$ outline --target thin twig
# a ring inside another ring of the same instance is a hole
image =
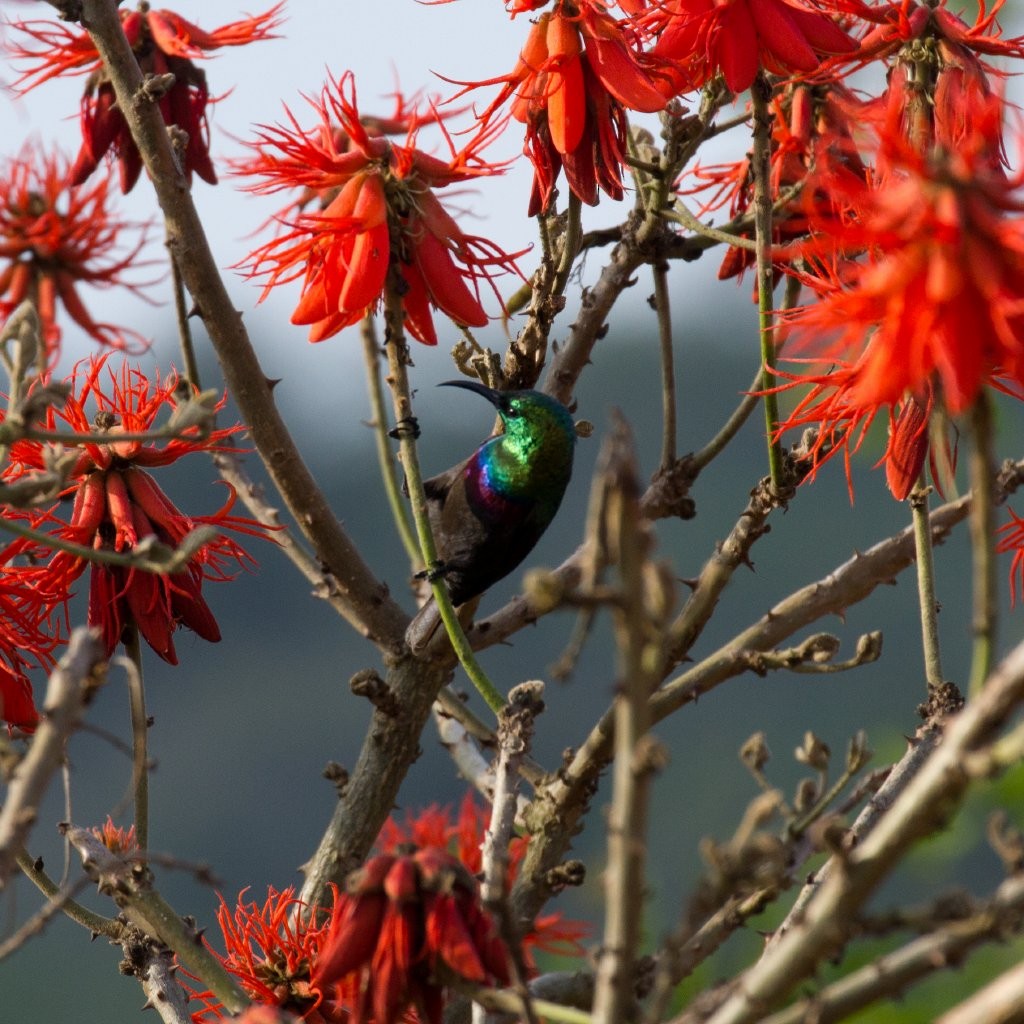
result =
[[[937,614],[938,608],[936,599],[934,562],[931,533],[928,522],[928,496],[930,492],[922,477],[909,496],[915,540],[919,609],[921,622],[926,684],[929,690],[942,686],[944,679],[942,669]]]
[[[50,676],[43,708],[43,716],[24,757],[16,767],[9,781],[6,798],[0,812],[0,888],[4,885],[36,819],[38,808],[53,774],[57,770],[64,756],[65,743],[76,727],[92,694],[102,681],[103,653],[98,632],[80,627],[72,633],[65,653]]]
[[[994,445],[991,398],[983,389],[976,400],[971,416],[972,444],[969,462],[971,487],[974,498],[970,520],[973,573],[973,627],[974,639],[968,691],[971,697],[975,697],[984,684],[995,658],[998,617],[998,591],[995,554],[995,504],[994,500],[995,466],[993,454]]]
[[[132,733],[133,769],[132,785],[134,804],[134,819],[136,842],[141,851],[147,851],[149,843],[149,783],[148,728],[140,638],[138,628],[134,624],[125,631],[123,639],[127,657],[123,660],[127,673]]]

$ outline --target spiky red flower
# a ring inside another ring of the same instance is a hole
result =
[[[438,342],[430,308],[438,309],[462,326],[483,326],[489,320],[479,300],[479,285],[497,273],[517,272],[512,257],[484,238],[464,233],[431,190],[502,171],[501,167],[485,163],[479,152],[491,137],[491,129],[483,129],[446,162],[415,148],[416,121],[404,146],[368,132],[358,113],[353,76],[347,72],[338,82],[332,78],[317,101],[310,100],[321,121],[313,130],[304,130],[288,110],[289,126],[261,126],[248,170],[262,179],[250,189],[265,194],[296,187],[334,195],[323,211],[300,215],[285,223],[285,233],[257,249],[247,261],[251,276],[268,275],[261,299],[276,285],[302,277],[303,291],[291,322],[311,326],[309,340],[320,341],[361,320],[380,300],[390,266],[396,264],[404,285],[402,301],[407,329],[419,341],[432,345]]]
[[[101,288],[121,287],[137,293],[142,286],[125,281],[125,272],[138,265],[137,257],[145,242],[144,226],[116,219],[109,207],[110,177],[104,173],[88,188],[72,189],[67,160],[57,152],[46,153],[32,144],[26,144],[18,155],[5,161],[0,170],[0,317],[4,320],[24,299],[33,300],[42,322],[44,339],[51,357],[57,354],[61,333],[56,321],[57,307],[61,304],[72,320],[97,342],[123,348],[127,339],[144,342],[136,332],[93,320],[76,290],[82,283]],[[121,237],[128,232],[138,232],[137,240],[125,248]]]
[[[473,876],[478,876],[482,868],[482,845],[490,815],[489,809],[467,792],[456,813],[452,807],[432,805],[424,809],[408,812],[401,823],[394,815],[383,825],[376,847],[384,854],[396,854],[410,847],[440,849],[456,857]],[[582,942],[591,932],[586,923],[565,918],[559,911],[538,915],[521,939],[523,950],[528,962],[532,964],[532,952],[538,950],[564,956],[580,956],[584,953]],[[508,848],[508,884],[514,883],[527,850],[528,838],[514,837]]]
[[[9,729],[17,728],[25,732],[33,731],[39,720],[29,673],[34,667],[49,670],[53,665],[52,652],[60,640],[48,625],[53,612],[60,602],[60,597],[45,586],[44,573],[37,567],[16,565],[13,560],[23,552],[23,546],[16,541],[0,552],[0,719],[7,723]]]
[[[819,426],[817,453],[857,447],[876,412],[888,407],[892,423],[887,457],[898,455],[904,466],[889,473],[896,493],[907,491],[913,469],[922,465],[924,426],[907,406],[911,400],[927,408],[938,402],[954,417],[971,407],[983,387],[992,385],[1024,395],[1024,198],[1019,194],[1024,178],[1010,179],[990,161],[989,131],[984,124],[957,151],[919,153],[903,139],[897,127],[881,140],[892,172],[879,185],[845,195],[851,212],[845,216],[810,216],[817,236],[800,248],[803,255],[818,261],[824,277],[804,279],[822,292],[821,300],[794,313],[789,322],[803,339],[803,351],[836,365],[830,373],[791,374],[786,388],[809,383],[812,388],[783,427]],[[1000,118],[1000,110],[993,100],[985,117]]]
[[[480,117],[490,119],[511,100],[511,115],[526,126],[526,152],[534,167],[534,181],[528,213],[532,216],[548,208],[559,172],[564,169],[569,188],[582,201],[594,206],[601,190],[615,200],[623,197],[621,170],[626,158],[626,111],[659,112],[676,92],[677,81],[669,65],[646,54],[628,21],[614,20],[601,0],[559,0],[534,22],[514,70],[506,76],[469,85],[469,89],[500,83],[500,93]],[[512,14],[538,5],[512,7]]]
[[[113,820],[109,815],[101,828],[93,828],[93,832],[106,848],[119,855],[124,856],[138,851],[135,825],[125,828],[114,824]]]
[[[898,0],[876,7],[865,7],[857,13],[874,27],[863,36],[856,56],[860,63],[878,60],[892,61],[886,92],[875,105],[882,120],[901,123],[903,134],[921,150],[936,144],[955,150],[968,137],[976,135],[981,124],[987,127],[989,156],[995,165],[1004,158],[1000,123],[984,116],[992,96],[991,76],[1005,77],[1006,72],[981,59],[985,56],[1024,58],[1024,37],[1004,38],[995,18],[1005,2],[997,0],[989,11],[982,2],[972,26],[946,8],[946,1],[925,3],[917,0]]]
[[[180,407],[177,375],[151,381],[124,362],[117,373],[107,368],[107,355],[82,363],[67,381],[72,391],[62,410],[48,409],[47,428],[70,430],[82,435],[81,451],[69,474],[73,482],[64,493],[74,499],[69,519],[63,522],[55,508],[44,514],[12,511],[55,536],[100,551],[129,552],[148,537],[175,548],[199,524],[264,536],[265,530],[255,521],[230,515],[234,494],[215,515],[191,517],[178,510],[145,468],[165,466],[190,453],[231,450],[221,443],[244,428],[239,425],[203,433],[194,425],[162,446],[135,440],[102,443],[87,440],[94,428],[115,433],[138,433],[152,430],[159,413]],[[125,627],[133,623],[158,655],[173,665],[177,662],[172,633],[182,624],[213,643],[220,639],[219,628],[201,593],[203,580],[224,580],[256,563],[236,541],[222,534],[198,549],[181,573],[163,574],[94,562],[62,549],[50,554],[42,576],[46,586],[68,598],[70,585],[90,568],[89,623],[100,628],[108,654],[113,652]],[[42,442],[25,440],[14,443],[5,479],[14,480],[45,467],[49,455]],[[97,410],[91,422],[85,408],[90,401]]]
[[[677,62],[690,88],[699,88],[721,71],[731,92],[739,94],[750,87],[760,69],[786,77],[817,71],[824,56],[852,53],[858,45],[836,22],[835,16],[845,12],[845,6],[833,0],[668,0],[652,6],[644,20],[648,31],[660,36],[652,52],[655,56]]]
[[[208,942],[208,946],[258,1005],[293,1012],[309,1024],[349,1024],[349,1007],[355,995],[354,983],[341,993],[346,997],[340,1002],[311,983],[311,974],[320,958],[324,942],[339,906],[337,899],[331,917],[324,919],[316,913],[305,913],[308,909],[290,888],[280,891],[270,888],[263,905],[245,899],[246,890],[239,894],[236,907],[232,910],[221,896],[217,918],[224,940],[225,953],[221,954]],[[225,1018],[226,1014],[216,996],[211,991],[193,991],[192,996],[204,1006],[193,1013],[194,1024],[204,1024]]]
[[[435,847],[404,855],[379,854],[349,878],[312,974],[313,985],[324,991],[357,980],[358,994],[353,1010],[354,1024],[396,1024],[405,1008],[413,1004],[430,1024],[441,1024],[445,995],[446,972],[481,985],[508,984],[508,953],[481,906],[476,882],[459,861]]]
[[[218,181],[209,154],[209,127],[205,110],[217,100],[210,96],[204,72],[192,62],[223,46],[237,46],[270,38],[281,22],[282,1],[262,14],[233,22],[207,32],[168,9],[151,9],[147,0],[139,0],[137,10],[120,10],[122,27],[144,74],[160,76],[173,74],[173,82],[158,101],[165,122],[186,131],[188,140],[181,162],[189,181],[193,172],[212,185]],[[35,41],[10,47],[14,57],[28,63],[15,85],[25,91],[62,74],[89,74],[80,114],[83,143],[72,173],[72,184],[82,184],[92,173],[109,150],[119,161],[122,191],[129,192],[138,178],[143,164],[97,52],[87,32],[75,32],[60,23],[47,21],[16,21],[11,24]]]

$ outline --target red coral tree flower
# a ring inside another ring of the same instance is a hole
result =
[[[456,857],[475,878],[482,871],[482,845],[490,816],[490,809],[475,799],[472,793],[467,793],[455,814],[451,807],[431,806],[415,812],[408,812],[402,822],[391,816],[383,827],[377,842],[378,851],[387,854],[397,854],[410,847],[439,849]],[[532,953],[537,950],[564,956],[581,956],[585,953],[581,942],[591,933],[586,923],[565,918],[560,912],[554,911],[538,916],[521,940],[524,954],[529,965],[533,964]],[[514,883],[527,850],[528,838],[515,836],[510,843],[508,853],[508,884]]]
[[[1018,594],[1024,595],[1024,519],[1016,514],[1012,509],[1008,509],[1010,521],[998,529],[1000,536],[996,550],[1000,553],[1013,552],[1009,577],[1011,604],[1015,605],[1018,599]]]
[[[337,984],[350,984],[355,976],[359,992],[353,1011],[354,1024],[396,1024],[406,1007],[415,1006],[429,1024],[441,1024],[446,992],[444,981],[447,972],[480,985],[508,985],[508,954],[492,923],[480,905],[477,883],[458,860],[437,848],[426,848],[407,855],[376,855],[348,879],[313,973],[313,985],[326,992]]]
[[[954,152],[919,153],[893,128],[881,140],[892,173],[876,186],[848,196],[851,215],[811,217],[816,236],[801,248],[804,255],[820,260],[828,279],[805,278],[824,292],[820,301],[795,312],[789,321],[805,339],[813,339],[820,358],[839,364],[830,374],[790,375],[790,383],[810,383],[813,389],[788,419],[784,429],[816,423],[822,428],[818,450],[859,444],[867,425],[879,409],[901,407],[901,416],[916,417],[905,405],[911,400],[929,410],[938,401],[953,417],[969,409],[982,389],[991,384],[1018,395],[1024,393],[1024,199],[1019,193],[1024,177],[1010,178],[990,161],[990,130],[982,123],[974,136]],[[894,420],[888,455],[922,437],[920,425],[905,424],[901,433]],[[892,479],[904,481],[895,489],[904,490],[910,467],[923,461],[921,450]],[[985,117],[1000,118],[1001,107],[993,100]],[[849,261],[864,252],[863,263]]]
[[[861,39],[857,57],[859,64],[875,60],[892,61],[886,92],[877,105],[880,119],[902,123],[904,134],[921,149],[936,143],[952,150],[978,131],[980,123],[988,128],[989,155],[995,165],[1003,161],[1001,124],[985,116],[993,91],[990,77],[1004,78],[1007,74],[982,59],[987,55],[1015,59],[1024,58],[1024,36],[1004,38],[996,18],[1005,0],[997,0],[989,10],[981,3],[973,26],[948,10],[945,3],[924,3],[919,0],[892,0],[878,7],[865,7],[857,13],[870,25],[875,25]]]
[[[0,720],[7,722],[9,731],[15,728],[27,733],[34,730],[39,720],[29,674],[34,667],[49,671],[54,665],[52,652],[60,641],[49,625],[53,612],[60,604],[60,595],[46,588],[43,571],[36,567],[18,565],[13,562],[24,550],[23,543],[15,542],[0,552],[0,673]]]
[[[351,1007],[355,996],[354,982],[340,989],[343,1000],[336,999],[337,991],[327,995],[311,983],[311,973],[320,959],[325,939],[341,905],[338,900],[330,917],[308,912],[309,907],[296,897],[291,887],[279,892],[271,887],[263,904],[245,899],[245,891],[240,893],[233,911],[221,897],[217,918],[224,939],[225,953],[220,955],[207,941],[208,946],[257,1005],[293,1012],[309,1024],[349,1024]],[[204,1005],[192,1014],[195,1024],[207,1024],[229,1016],[211,991],[192,991],[193,998]]]
[[[334,195],[321,212],[302,214],[284,223],[286,232],[257,249],[247,260],[250,276],[268,275],[260,301],[276,286],[302,277],[302,295],[291,322],[310,326],[309,341],[321,341],[360,321],[380,303],[389,269],[396,264],[405,289],[401,297],[407,329],[420,343],[435,345],[438,339],[430,309],[439,309],[459,325],[478,328],[489,321],[479,299],[479,285],[497,273],[517,273],[513,257],[482,237],[465,234],[434,194],[433,189],[500,172],[503,168],[485,163],[478,151],[491,140],[492,131],[484,128],[446,162],[415,148],[416,120],[404,146],[369,132],[360,119],[351,72],[336,81],[332,78],[317,101],[310,100],[321,121],[313,130],[304,130],[288,110],[289,126],[261,126],[248,169],[262,180],[248,188],[262,194],[298,187]]]
[[[625,162],[627,110],[651,113],[661,111],[677,90],[677,79],[669,64],[644,52],[629,20],[615,20],[607,11],[607,4],[594,0],[557,0],[552,10],[542,13],[532,26],[515,68],[509,75],[469,85],[470,89],[500,83],[503,88],[480,117],[490,119],[511,100],[511,115],[526,126],[526,152],[536,171],[528,213],[531,217],[549,208],[559,171],[564,170],[570,190],[582,201],[594,206],[601,190],[614,200],[623,198],[621,169]],[[513,14],[540,6],[532,4],[512,7]]]
[[[139,265],[136,258],[146,242],[144,226],[116,219],[110,208],[110,175],[102,174],[87,188],[73,189],[67,160],[58,153],[46,153],[28,143],[17,156],[6,160],[0,170],[0,318],[6,319],[23,300],[32,300],[39,314],[49,355],[56,359],[61,332],[56,319],[60,304],[75,323],[99,343],[124,348],[129,340],[145,343],[138,333],[94,320],[77,293],[80,283],[100,288],[122,287],[138,294],[142,285],[125,281],[125,272]],[[138,230],[138,240],[126,247],[122,245],[122,234]]]
[[[98,442],[86,440],[96,428],[108,432],[134,434],[152,430],[159,414],[179,408],[177,375],[151,382],[138,370],[122,364],[119,374],[107,369],[107,355],[81,364],[69,380],[72,393],[61,411],[48,410],[47,427],[52,430],[62,428],[82,435],[81,452],[70,473],[73,482],[63,495],[74,499],[67,523],[52,509],[45,514],[11,511],[61,539],[102,551],[129,553],[148,537],[175,548],[200,524],[262,536],[266,530],[253,520],[230,515],[234,494],[214,516],[186,516],[171,501],[146,469],[169,465],[192,452],[235,451],[221,443],[244,428],[239,425],[203,433],[195,426],[161,446],[136,440]],[[177,664],[173,633],[182,624],[212,643],[221,639],[217,623],[202,595],[203,580],[229,580],[237,569],[253,567],[254,559],[232,538],[222,534],[201,546],[180,573],[164,574],[96,562],[62,549],[50,555],[42,577],[49,588],[70,598],[69,588],[88,568],[90,572],[88,623],[100,629],[108,655],[112,653],[127,626],[134,624],[152,649],[168,663]],[[6,479],[14,480],[45,467],[48,453],[40,441],[21,440],[13,444]],[[98,410],[91,423],[85,408],[90,400]]]
[[[730,90],[738,94],[749,88],[760,70],[783,76],[807,75],[817,70],[826,56],[856,52],[858,43],[840,27],[835,18],[846,12],[848,5],[837,0],[668,0],[653,6],[643,20],[647,30],[659,36],[652,55],[677,62],[690,88],[699,88],[721,71]]]
[[[120,10],[121,25],[144,75],[174,75],[173,83],[158,101],[166,124],[179,126],[189,137],[181,162],[189,181],[193,172],[212,185],[218,180],[209,154],[209,129],[206,108],[217,100],[210,96],[204,72],[192,62],[223,46],[238,46],[274,37],[272,33],[281,23],[282,1],[262,14],[205,31],[168,9],[152,9],[146,0],[140,0],[136,10]],[[81,105],[80,120],[83,142],[72,173],[72,184],[82,184],[110,150],[119,161],[122,191],[128,193],[137,181],[143,164],[89,33],[75,32],[56,22],[32,20],[12,22],[13,27],[27,34],[33,42],[8,46],[14,57],[28,65],[15,84],[24,91],[63,74],[89,74]]]

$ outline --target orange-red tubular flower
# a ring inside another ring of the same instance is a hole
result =
[[[181,163],[190,180],[193,172],[210,184],[218,181],[209,154],[209,128],[205,109],[217,100],[210,96],[204,72],[192,62],[223,46],[237,46],[274,37],[272,33],[281,23],[282,1],[262,14],[205,31],[168,9],[152,9],[146,0],[140,0],[136,10],[120,10],[122,28],[145,75],[174,75],[173,82],[158,102],[165,122],[183,129],[188,139]],[[66,74],[89,74],[81,104],[80,119],[83,142],[72,173],[72,185],[86,181],[109,150],[119,161],[122,191],[128,192],[138,179],[143,164],[89,34],[70,30],[60,23],[45,21],[16,21],[11,23],[34,41],[9,47],[14,57],[28,65],[15,84],[26,91],[50,79]]]
[[[526,152],[534,166],[535,174],[529,209],[531,216],[549,207],[558,173],[563,169],[571,191],[586,204],[596,204],[600,190],[616,200],[623,196],[621,169],[625,160],[626,110],[652,113],[662,110],[676,91],[677,82],[668,65],[641,51],[639,38],[627,22],[614,19],[600,0],[557,0],[552,10],[542,13],[532,26],[515,68],[509,75],[468,86],[502,85],[500,93],[481,116],[489,120],[511,100],[511,115],[526,126]]]
[[[791,382],[812,384],[812,390],[786,422],[785,429],[815,424],[819,427],[819,452],[831,446],[856,446],[873,415],[887,407],[894,420],[887,457],[898,456],[905,465],[889,473],[894,492],[904,492],[923,455],[910,442],[921,435],[904,403],[911,399],[928,407],[933,399],[954,416],[968,410],[984,387],[993,385],[1021,396],[1024,391],[1024,205],[1020,176],[1013,181],[990,161],[990,128],[982,124],[957,152],[917,153],[902,137],[897,126],[882,139],[891,173],[877,186],[846,196],[852,210],[848,217],[810,215],[815,237],[800,248],[805,256],[822,261],[823,269],[841,266],[828,283],[807,277],[823,293],[820,300],[789,317],[798,351],[838,365],[830,374],[790,375]],[[1000,118],[1000,106],[993,100],[985,117]]]
[[[310,912],[290,888],[280,891],[271,888],[263,904],[246,899],[246,891],[241,892],[233,910],[221,897],[217,918],[223,936],[225,953],[221,954],[207,941],[210,948],[253,1000],[257,1007],[294,1013],[308,1024],[349,1024],[351,1007],[356,993],[354,984],[341,988],[343,1000],[336,999],[337,992],[325,993],[311,983],[311,975],[320,959],[326,936],[343,903],[336,900],[330,917]],[[193,998],[203,1006],[192,1014],[195,1024],[209,1024],[229,1016],[211,991],[193,991]],[[263,1023],[264,1018],[256,1014],[252,1024]],[[266,1017],[267,1024],[275,1023],[275,1017]]]
[[[381,853],[397,854],[410,847],[438,849],[454,855],[475,878],[482,870],[482,845],[490,816],[490,809],[476,800],[472,793],[467,793],[456,813],[449,807],[430,806],[422,810],[408,812],[401,822],[394,817],[388,819],[381,831],[377,846]],[[538,916],[520,941],[529,967],[533,965],[532,953],[540,951],[566,956],[581,956],[585,953],[581,942],[591,933],[587,923],[565,918],[558,910]],[[528,846],[527,838],[517,837],[511,841],[508,851],[508,885],[515,881]]]
[[[441,1024],[445,995],[442,979],[446,970],[478,985],[508,984],[508,954],[492,923],[482,909],[475,880],[459,861],[439,849],[425,848],[409,855],[376,855],[349,878],[313,972],[313,985],[326,993],[335,985],[351,985],[354,978],[359,990],[353,1011],[353,1024],[396,1024],[408,1006],[415,1005],[429,1024]]]
[[[72,189],[68,161],[58,153],[47,153],[27,143],[18,155],[0,165],[0,319],[5,319],[23,300],[32,299],[39,314],[49,355],[54,360],[59,352],[61,333],[56,321],[58,304],[63,307],[72,320],[96,341],[115,347],[146,343],[138,333],[93,319],[76,290],[83,283],[99,288],[121,287],[137,293],[142,286],[125,281],[125,272],[140,265],[137,258],[145,242],[144,226],[116,219],[110,209],[110,175],[103,172],[88,188]],[[135,244],[121,245],[122,234],[137,232]]]
[[[233,451],[222,443],[243,429],[240,425],[203,434],[195,427],[160,447],[136,440],[103,443],[87,440],[96,429],[134,434],[151,430],[161,412],[172,413],[179,404],[177,376],[151,381],[124,363],[118,373],[107,369],[107,355],[81,364],[68,382],[72,391],[62,410],[48,409],[47,427],[81,433],[81,453],[70,471],[71,484],[62,496],[74,498],[66,523],[55,508],[44,514],[14,512],[59,538],[102,551],[129,552],[148,537],[174,548],[199,524],[261,536],[266,532],[256,521],[230,515],[234,494],[214,516],[187,516],[172,503],[146,469],[165,466],[192,452]],[[134,624],[157,655],[172,664],[178,663],[172,635],[180,624],[213,643],[221,638],[218,626],[201,592],[204,580],[230,580],[236,570],[256,564],[238,543],[222,533],[195,552],[184,571],[171,575],[96,563],[67,551],[35,551],[43,584],[66,603],[72,583],[90,568],[88,622],[99,628],[108,654],[112,653],[127,626]],[[42,442],[23,440],[12,445],[11,464],[3,476],[9,481],[45,467],[49,458]],[[94,404],[96,415],[90,422],[85,404]]]
[[[309,341],[320,341],[359,321],[379,304],[389,269],[396,262],[405,288],[402,297],[406,326],[416,340],[433,346],[438,341],[431,310],[438,309],[460,325],[479,328],[489,321],[480,300],[479,286],[501,272],[518,273],[513,258],[485,238],[464,233],[434,194],[433,189],[500,172],[504,168],[484,162],[479,152],[492,138],[494,127],[485,127],[446,161],[415,148],[415,132],[423,120],[410,115],[410,131],[404,146],[371,133],[358,114],[353,76],[348,72],[338,81],[331,79],[318,101],[310,101],[319,116],[319,125],[306,131],[287,109],[288,126],[262,126],[243,171],[261,179],[248,189],[263,194],[298,187],[324,196],[328,203],[321,211],[278,218],[286,230],[253,252],[246,263],[251,276],[267,276],[261,299],[276,285],[302,278],[302,293],[291,322],[310,326]]]
[[[667,0],[662,4],[653,4],[643,20],[647,31],[659,36],[652,55],[675,62],[690,88],[699,88],[720,71],[733,94],[749,89],[760,69],[786,76],[814,73],[825,56],[852,53],[858,45],[833,19],[846,11],[848,5],[840,0]]]

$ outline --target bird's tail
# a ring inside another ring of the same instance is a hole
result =
[[[442,624],[440,612],[432,595],[411,620],[405,634],[405,640],[413,654],[418,655],[426,649]]]
[[[405,640],[414,655],[421,655],[437,636],[445,634],[439,610],[432,595],[411,620],[405,634]],[[468,628],[479,603],[479,596],[468,600],[456,608],[457,615],[464,628]]]

